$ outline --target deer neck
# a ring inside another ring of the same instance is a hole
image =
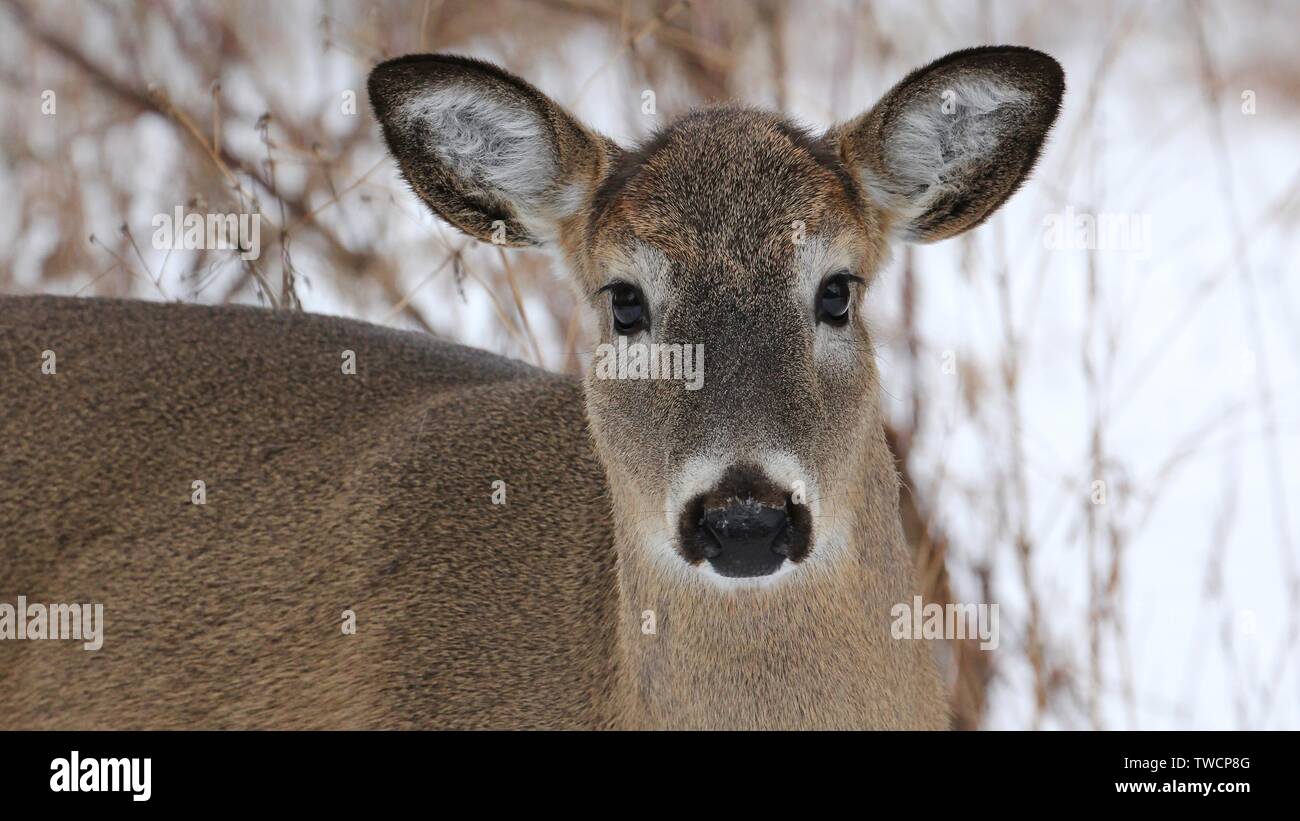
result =
[[[918,726],[906,693],[938,691],[930,659],[890,637],[890,610],[896,603],[910,601],[913,568],[901,540],[893,473],[881,484],[881,498],[866,499],[844,514],[839,528],[841,543],[763,587],[725,587],[650,550],[664,545],[644,544],[632,527],[618,527],[620,617],[618,643],[618,663],[624,724],[642,728],[838,728]]]

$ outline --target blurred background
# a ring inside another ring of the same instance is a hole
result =
[[[525,77],[593,126],[628,146],[698,103],[733,99],[782,110],[817,129],[862,112],[909,70],[960,47],[1005,43],[1039,47],[1063,63],[1069,87],[1062,115],[1032,181],[981,229],[940,245],[900,249],[869,295],[894,449],[902,472],[905,529],[919,561],[927,600],[999,603],[1001,643],[995,652],[959,640],[939,647],[959,728],[1300,728],[1300,515],[1300,312],[1296,226],[1300,221],[1300,67],[1294,2],[820,2],[644,0],[413,0],[409,2],[144,2],[0,0],[0,291],[248,304],[343,315],[434,334],[566,372],[579,372],[587,342],[546,254],[481,247],[432,218],[394,173],[365,98],[365,75],[377,61],[410,52],[447,51],[490,59]],[[155,248],[154,218],[183,212],[261,214],[261,256],[243,261],[238,251]]]

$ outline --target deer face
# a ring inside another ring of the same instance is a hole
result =
[[[1060,67],[1039,52],[1009,47],[960,51],[909,75],[867,113],[816,137],[776,115],[735,107],[708,108],[687,115],[632,152],[588,131],[533,87],[491,65],[458,57],[419,56],[382,63],[370,77],[370,97],[408,182],[434,211],[473,237],[510,245],[551,245],[566,262],[599,342],[584,381],[592,435],[611,482],[616,516],[628,535],[625,545],[668,573],[702,576],[725,585],[770,583],[805,566],[844,557],[853,541],[847,501],[896,490],[883,439],[873,349],[863,309],[868,288],[894,240],[927,242],[955,235],[983,221],[1017,188],[1034,163],[1064,91]]]

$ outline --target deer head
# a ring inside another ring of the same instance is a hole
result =
[[[545,245],[557,250],[602,342],[690,346],[708,362],[698,391],[671,379],[609,379],[589,370],[585,385],[591,432],[609,477],[623,547],[661,574],[722,585],[765,585],[857,550],[847,508],[893,495],[893,467],[884,449],[873,346],[861,306],[894,241],[928,242],[956,235],[986,220],[1029,174],[1064,93],[1062,71],[1051,57],[1023,47],[985,47],[956,52],[912,73],[863,115],[817,136],[773,113],[732,106],[700,109],[667,126],[636,150],[625,150],[581,124],[533,86],[488,63],[462,57],[419,55],[385,62],[370,76],[370,96],[390,147],[411,187],[433,211],[472,237],[512,246]]]

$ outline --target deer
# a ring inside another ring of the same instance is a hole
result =
[[[946,691],[931,645],[890,636],[890,609],[913,598],[918,576],[900,529],[898,470],[885,439],[880,380],[865,309],[869,288],[898,243],[946,240],[986,221],[1030,175],[1061,105],[1065,75],[1053,57],[1022,46],[984,46],[954,52],[908,74],[863,114],[817,133],[780,114],[728,102],[692,109],[631,149],[593,131],[532,85],[494,64],[467,57],[424,53],[381,62],[368,76],[369,99],[386,144],[411,191],[440,219],[482,242],[550,250],[595,340],[699,345],[704,377],[694,390],[671,378],[570,377],[421,334],[295,310],[14,295],[0,300],[0,601],[102,603],[102,646],[15,640],[0,618],[0,728],[142,729],[207,728],[947,729]]]

